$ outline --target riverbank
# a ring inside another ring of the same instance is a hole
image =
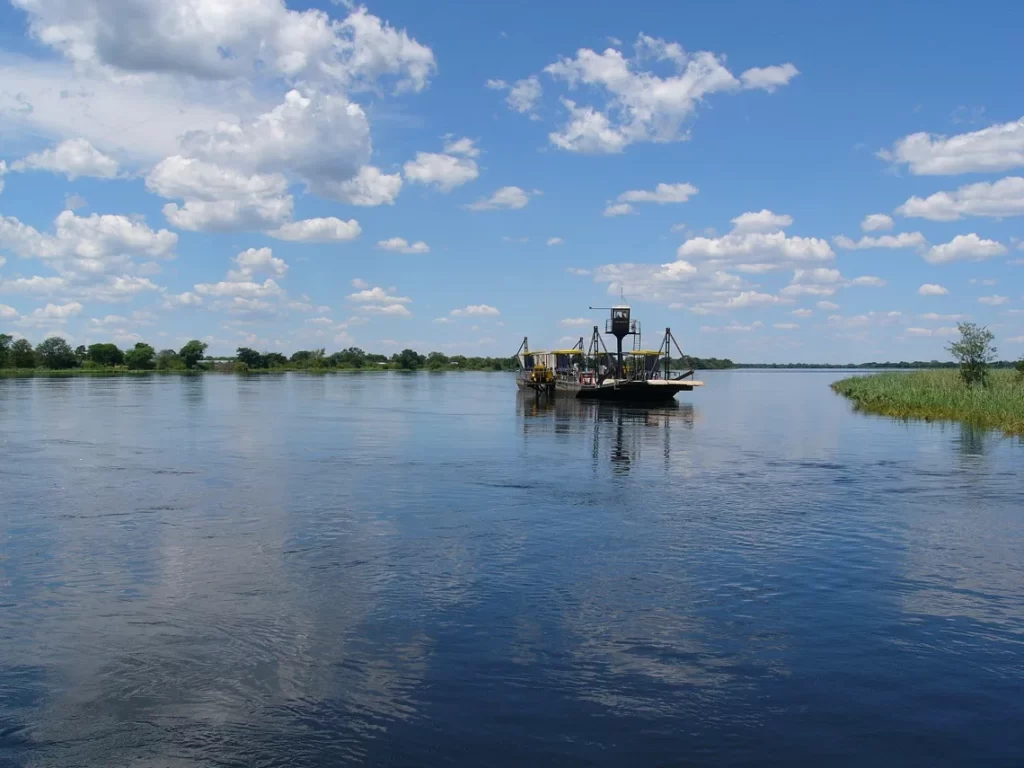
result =
[[[834,391],[852,401],[859,410],[899,418],[958,421],[1015,435],[1024,435],[1024,382],[1015,371],[995,370],[989,372],[989,387],[966,387],[956,370],[929,370],[913,372],[898,372],[852,377],[835,382],[831,386]]]

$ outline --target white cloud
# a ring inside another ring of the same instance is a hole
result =
[[[861,229],[865,232],[871,232],[883,230],[889,230],[893,228],[894,224],[893,218],[886,214],[877,213],[865,216],[861,223]]]
[[[2,193],[4,189],[5,182],[4,181],[4,177],[8,172],[8,167],[5,161],[0,160],[0,193]]]
[[[284,260],[273,256],[272,249],[267,247],[261,248],[250,248],[237,254],[233,259],[238,269],[228,272],[228,279],[243,282],[251,280],[257,274],[267,274],[277,277],[284,277],[289,267]]]
[[[45,295],[50,295],[67,290],[70,284],[68,278],[57,276],[33,276],[28,278],[18,278],[11,280],[0,280],[0,292]]]
[[[898,311],[882,312],[872,311],[865,314],[850,316],[831,315],[827,319],[829,326],[842,329],[862,328],[872,326],[889,326],[901,323],[903,319],[902,313]]]
[[[791,215],[779,215],[767,209],[763,209],[758,212],[746,212],[732,219],[733,228],[732,232],[736,234],[753,233],[769,233],[781,230],[792,225],[793,219]]]
[[[82,312],[84,306],[78,302],[70,302],[60,305],[49,303],[43,307],[35,309],[28,315],[21,318],[20,324],[33,327],[61,324]]]
[[[549,135],[550,142],[560,148],[576,152],[615,153],[634,142],[668,142],[685,138],[682,128],[697,106],[712,93],[750,88],[772,90],[788,81],[797,71],[790,65],[749,69],[737,79],[725,67],[723,58],[709,52],[686,53],[680,45],[641,34],[636,41],[634,58],[627,58],[618,50],[609,47],[602,54],[585,48],[546,67],[544,71],[573,90],[580,85],[589,86],[605,97],[600,110],[590,106],[579,107],[567,99],[561,100],[569,112],[569,122]],[[676,70],[674,76],[662,77],[642,67],[649,61],[666,62]]]
[[[482,304],[478,305],[470,305],[464,308],[458,309],[453,309],[449,314],[454,317],[471,316],[496,316],[500,314],[499,310],[492,306]]]
[[[839,305],[833,302],[829,301],[819,301],[816,306],[820,309],[824,311],[833,311],[839,309]]]
[[[485,87],[492,90],[504,90],[509,87],[507,82],[503,80],[499,79],[488,79],[485,83]]]
[[[245,173],[285,173],[294,175],[304,181],[309,192],[347,202],[358,193],[359,182],[353,187],[344,184],[358,177],[370,156],[371,147],[369,123],[362,108],[342,95],[310,90],[303,92],[292,89],[276,107],[248,121],[221,122],[212,130],[200,130],[187,132],[180,142],[185,155]]]
[[[490,198],[485,198],[468,205],[469,210],[516,209],[524,208],[529,203],[529,195],[521,188],[514,186],[500,187]]]
[[[536,76],[531,76],[517,81],[511,85],[506,101],[510,109],[518,113],[535,116],[535,111],[542,94],[542,86]]]
[[[985,305],[996,306],[1003,305],[1009,301],[1008,297],[999,295],[993,295],[991,296],[978,297],[978,302]]]
[[[674,203],[684,203],[699,191],[696,187],[688,183],[677,183],[673,184],[659,183],[653,191],[645,190],[629,190],[619,195],[617,200],[622,203],[638,203],[645,202],[661,204]]]
[[[19,317],[19,313],[13,307],[4,304],[0,304],[0,319],[13,319]]]
[[[611,203],[607,205],[602,213],[602,216],[607,217],[613,217],[625,215],[628,215],[634,212],[633,207],[627,203]]]
[[[745,89],[760,89],[771,93],[781,86],[787,85],[792,78],[799,74],[799,70],[791,63],[760,68],[755,67],[745,71],[739,76]]]
[[[921,337],[951,337],[956,336],[959,332],[957,328],[953,327],[943,327],[932,329],[917,327],[909,327],[904,330],[904,334],[908,336]]]
[[[800,317],[808,317],[813,315],[813,311],[805,308],[800,308],[802,309],[797,309],[790,312],[793,316]]]
[[[368,282],[360,278],[354,278],[351,282],[352,287],[358,290],[369,288],[370,286]]]
[[[249,299],[257,299],[282,296],[284,292],[273,279],[268,278],[262,283],[249,280],[228,280],[215,283],[201,283],[194,286],[195,292],[201,296],[224,297],[235,297]]]
[[[453,189],[476,179],[480,175],[477,163],[469,157],[460,157],[449,154],[418,152],[414,160],[405,163],[404,170],[406,179],[411,182],[421,184],[435,184],[442,192],[449,192]]]
[[[87,139],[77,138],[63,141],[54,148],[31,154],[23,159],[12,164],[11,169],[16,171],[35,170],[42,170],[64,174],[70,181],[82,176],[102,178],[115,178],[120,167],[117,160],[99,151]]]
[[[569,327],[584,327],[593,325],[593,322],[588,318],[584,318],[568,318],[561,320],[561,325]]]
[[[736,259],[746,261],[754,260],[768,262],[773,260],[799,262],[831,260],[835,255],[827,242],[818,238],[788,237],[780,231],[772,233],[731,233],[719,238],[698,237],[686,241],[679,247],[677,254],[679,258]]]
[[[192,307],[202,305],[204,299],[192,292],[184,292],[180,294],[168,294],[165,298],[163,305],[164,309],[172,309],[182,307]]]
[[[398,78],[398,89],[422,90],[437,67],[431,50],[357,6],[341,21],[318,9],[290,11],[282,0],[189,0],[169,5],[158,0],[135,0],[129,10],[104,0],[14,0],[14,4],[28,14],[32,35],[78,64],[99,66],[126,73],[165,73],[191,76],[201,80],[230,79],[266,71],[269,75],[293,79],[333,81],[349,88],[366,87],[387,74]]]
[[[327,196],[344,203],[367,207],[383,205],[393,205],[403,185],[401,174],[386,174],[374,166],[364,164],[354,177],[346,181],[325,183],[321,182],[318,186],[319,191],[326,192]]]
[[[949,314],[929,313],[920,314],[920,319],[928,321],[947,321],[958,322],[968,319],[969,315],[959,314]]]
[[[403,238],[397,237],[393,237],[386,240],[378,241],[376,247],[380,249],[406,254],[419,254],[428,253],[430,250],[429,246],[423,241],[418,241],[411,244]]]
[[[590,107],[577,107],[576,103],[563,97],[560,102],[569,111],[570,119],[561,130],[549,133],[549,142],[564,150],[589,154],[609,154],[621,152],[629,142],[625,136],[614,128],[606,116]]]
[[[407,303],[411,302],[411,298],[391,295],[384,289],[380,287],[373,287],[364,289],[347,296],[348,300],[360,303],[394,304]]]
[[[357,238],[361,233],[361,228],[358,222],[354,219],[346,221],[334,217],[314,218],[287,223],[275,230],[267,233],[280,240],[307,242],[342,242]]]
[[[969,216],[993,217],[997,218],[1024,215],[1024,177],[1008,177],[992,183],[981,182],[960,187],[954,192],[937,192],[926,198],[910,197],[896,212],[903,216],[929,219],[935,221],[953,221]]]
[[[199,160],[178,155],[169,157],[157,164],[146,177],[146,189],[164,198],[181,198],[185,201],[182,207],[172,203],[164,206],[163,213],[174,226],[192,231],[233,231],[274,227],[291,218],[293,205],[286,178],[279,173],[250,175]]]
[[[563,238],[559,237],[550,237],[546,242],[547,246],[552,246],[561,245],[565,242]]]
[[[948,243],[932,246],[923,256],[925,260],[932,264],[942,264],[957,261],[979,261],[1007,253],[1006,247],[997,241],[980,238],[975,232],[965,235],[959,235],[955,237]]]
[[[780,295],[789,298],[804,296],[833,296],[836,292],[836,288],[829,285],[824,285],[801,283],[793,283],[786,286],[780,291]]]
[[[943,286],[936,284],[922,284],[918,290],[918,294],[924,296],[934,296],[947,295],[950,291]]]
[[[93,215],[81,218],[70,211],[63,211],[55,220],[54,234],[44,234],[12,217],[0,217],[0,247],[9,249],[21,257],[47,260],[59,272],[79,276],[121,270],[133,266],[132,257],[173,258],[178,236],[165,229],[154,231],[142,221],[122,215]]]
[[[577,276],[587,276],[591,274],[591,270],[584,268],[571,267],[567,267],[566,270],[567,273]]]
[[[412,314],[405,305],[397,304],[377,305],[372,304],[361,306],[359,309],[360,312],[390,316],[400,316],[404,317]]]
[[[887,283],[887,281],[877,276],[860,276],[852,279],[849,283],[850,286],[884,287]]]
[[[795,323],[773,323],[773,328],[780,330],[796,330],[800,328],[800,325]]]
[[[1024,165],[1024,117],[1014,122],[999,124],[977,131],[948,137],[920,132],[909,135],[897,141],[890,150],[883,150],[878,153],[880,157],[898,165],[907,165],[914,175],[946,175],[979,172],[997,172]]]
[[[857,241],[842,235],[833,238],[833,242],[840,248],[847,250],[858,250],[874,248],[896,249],[907,248],[918,248],[926,246],[927,241],[921,232],[911,232],[894,235],[884,235],[876,237],[870,236],[863,236]]]
[[[762,274],[780,269],[783,265],[772,263],[741,263],[734,266],[736,271],[748,274]]]
[[[481,151],[475,145],[475,141],[467,137],[463,137],[458,139],[449,138],[444,145],[444,152],[453,155],[460,155],[468,157],[478,157]]]
[[[728,309],[736,309],[765,306],[777,304],[786,300],[774,295],[753,291],[742,291],[737,296],[727,299],[724,303],[723,308]]]

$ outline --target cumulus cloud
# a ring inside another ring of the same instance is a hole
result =
[[[923,258],[931,264],[941,264],[959,261],[980,261],[1007,253],[1005,245],[993,240],[980,238],[977,234],[972,233],[965,235],[958,235],[950,242],[933,246],[923,254]]]
[[[798,72],[791,64],[749,69],[736,78],[725,67],[724,58],[710,52],[686,53],[679,44],[641,34],[636,41],[634,57],[626,57],[621,51],[610,47],[601,53],[585,48],[546,67],[544,71],[557,81],[563,82],[572,90],[584,84],[605,97],[601,107],[581,106],[563,97],[562,102],[569,114],[568,122],[548,135],[552,145],[568,151],[598,153],[616,153],[635,142],[667,142],[686,138],[682,127],[703,100],[715,92],[755,88],[771,91],[789,82]],[[649,61],[666,62],[676,73],[664,78],[644,67]]]
[[[389,316],[400,316],[402,317],[411,316],[411,312],[405,305],[396,303],[396,304],[379,305],[369,304],[361,306],[358,311],[365,313]]]
[[[909,232],[896,235],[864,236],[857,240],[841,235],[833,238],[833,242],[840,248],[847,250],[859,250],[875,248],[891,249],[914,248],[926,247],[927,241],[921,232]]]
[[[8,305],[0,304],[0,319],[4,319],[6,320],[18,318],[19,314],[17,310]]]
[[[78,278],[134,268],[134,257],[165,259],[173,258],[179,236],[165,229],[154,231],[141,220],[122,215],[94,215],[79,217],[71,211],[64,211],[56,217],[53,234],[42,233],[12,217],[0,217],[0,247],[10,250],[22,258],[38,258],[46,261],[60,273]]]
[[[83,176],[102,178],[115,178],[120,167],[117,160],[99,151],[87,139],[77,138],[63,141],[55,147],[38,153],[34,153],[12,164],[11,169],[16,171],[41,170],[64,174],[70,181]]]
[[[979,303],[992,306],[997,306],[1005,304],[1009,301],[1009,297],[998,295],[994,295],[990,296],[985,296],[977,298]]]
[[[201,296],[220,297],[235,297],[249,299],[257,299],[269,297],[279,297],[285,295],[283,290],[272,278],[268,278],[261,283],[250,280],[227,280],[214,283],[201,283],[194,286],[195,292]]]
[[[237,254],[234,259],[237,269],[228,273],[228,279],[239,281],[252,280],[255,274],[267,274],[277,277],[283,277],[287,272],[288,266],[284,260],[273,256],[272,249],[267,247],[261,248],[250,248]]]
[[[396,296],[380,287],[373,287],[364,289],[347,296],[347,300],[359,303],[397,304],[410,303],[411,299],[407,297]]]
[[[83,305],[78,302],[69,302],[61,305],[51,303],[36,309],[20,319],[19,324],[24,326],[41,327],[64,324],[68,319],[82,313]]]
[[[1024,177],[1008,177],[992,183],[982,182],[963,186],[952,192],[937,192],[926,198],[911,197],[897,209],[897,213],[905,217],[923,218],[935,221],[955,221],[967,216],[992,217],[998,218],[1024,215]]]
[[[484,304],[478,305],[469,305],[463,308],[457,309],[453,309],[449,314],[454,317],[471,316],[495,316],[500,315],[499,310],[492,306]]]
[[[791,63],[786,64],[759,68],[751,68],[743,72],[739,77],[745,89],[760,89],[772,93],[778,88],[788,84],[795,76],[799,74],[799,70]]]
[[[511,110],[520,114],[530,115],[531,119],[537,120],[536,109],[543,92],[542,86],[536,75],[515,81],[511,85],[501,80],[488,80],[486,84],[488,88],[495,90],[507,90],[506,103]]]
[[[733,232],[738,234],[753,233],[765,233],[776,232],[792,225],[793,219],[791,215],[777,214],[767,209],[763,209],[758,212],[746,212],[732,219]]]
[[[386,174],[374,166],[363,165],[354,177],[345,181],[331,181],[323,180],[317,184],[317,190],[326,196],[344,203],[368,207],[383,205],[393,205],[403,185],[401,174]]]
[[[179,198],[184,200],[184,206],[171,203],[164,206],[163,211],[169,222],[179,228],[194,231],[234,231],[274,227],[291,218],[293,205],[286,178],[281,174],[247,174],[192,158],[173,156],[165,159],[155,166],[146,177],[146,190],[165,198]]]
[[[700,326],[701,332],[713,333],[717,332],[736,333],[749,333],[763,328],[764,324],[760,321],[755,321],[747,326],[734,321],[727,325],[719,327],[704,325]]]
[[[655,203],[659,204],[676,203],[684,203],[699,191],[696,187],[688,183],[677,183],[673,184],[659,183],[654,190],[629,190],[619,195],[617,199],[620,203]]]
[[[632,214],[634,211],[633,207],[628,203],[609,203],[602,212],[602,216],[607,217],[614,217]]]
[[[27,12],[33,36],[78,64],[99,66],[126,73],[164,73],[186,75],[202,80],[237,78],[263,71],[291,80],[328,80],[353,89],[372,86],[379,77],[394,76],[399,90],[423,90],[437,66],[430,49],[357,6],[344,19],[332,19],[325,10],[290,11],[282,0],[191,0],[170,4],[157,0],[134,0],[128,13],[122,5],[101,0],[14,0],[15,6]]]
[[[333,217],[314,218],[290,222],[268,233],[279,240],[306,242],[342,242],[357,238],[361,233],[361,228],[358,222],[354,219],[346,221]]]
[[[474,180],[479,177],[479,168],[474,158],[480,154],[472,140],[465,138],[456,140],[450,140],[444,147],[445,153],[418,152],[413,160],[405,163],[403,170],[408,181],[420,184],[433,184],[446,193],[457,187]]]
[[[1016,121],[994,125],[978,131],[950,136],[936,135],[923,132],[914,133],[895,142],[891,149],[879,151],[878,156],[897,165],[907,165],[913,175],[947,175],[978,172],[997,172],[1024,166],[1024,117]]]
[[[947,295],[950,291],[943,286],[938,284],[926,284],[921,285],[918,290],[919,295],[926,296],[934,296]]]
[[[401,237],[393,237],[386,240],[378,241],[376,247],[380,249],[395,252],[406,254],[421,254],[430,252],[428,244],[423,241],[418,241],[411,244]]]
[[[773,328],[780,330],[796,330],[800,328],[799,324],[793,323],[773,323]]]
[[[212,164],[235,169],[244,173],[283,173],[295,175],[305,183],[308,190],[323,197],[348,198],[353,194],[352,188],[339,186],[357,177],[369,159],[371,148],[369,123],[362,108],[341,94],[309,90],[303,92],[293,89],[286,94],[282,103],[251,120],[219,123],[213,130],[197,130],[186,133],[181,142],[183,154]]]
[[[550,237],[546,242],[547,246],[552,246],[561,245],[565,242],[563,238],[559,237]]]
[[[819,301],[816,306],[820,309],[824,311],[833,311],[839,309],[839,305],[833,302],[829,301]]]
[[[568,318],[561,320],[561,325],[568,327],[584,327],[594,325],[590,319],[581,317],[579,318]]]
[[[861,222],[861,229],[865,232],[870,232],[893,229],[894,221],[889,215],[883,214],[868,214]]]
[[[469,210],[475,211],[501,209],[522,209],[529,203],[529,195],[521,188],[514,186],[506,186],[498,189],[491,197],[481,199],[467,206]]]
[[[680,258],[701,258],[767,262],[778,261],[798,262],[827,261],[835,256],[826,240],[794,236],[790,237],[779,231],[772,233],[753,232],[745,233],[731,233],[718,238],[699,237],[688,240],[679,247],[676,255]]]
[[[813,310],[803,308],[797,309],[790,312],[793,316],[800,317],[808,317],[813,315]]]

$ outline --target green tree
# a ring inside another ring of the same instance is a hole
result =
[[[134,348],[126,352],[124,356],[127,367],[134,370],[151,370],[154,366],[154,360],[155,350],[151,345],[140,342],[135,344]]]
[[[9,356],[12,338],[9,334],[0,334],[0,368],[7,367],[9,363]]]
[[[422,367],[424,361],[424,357],[413,350],[408,348],[394,354],[391,361],[397,368],[405,370],[416,370]]]
[[[45,368],[59,370],[74,368],[77,363],[74,351],[66,341],[60,337],[53,336],[46,339],[36,347],[35,354],[38,364]]]
[[[88,353],[87,349],[84,345],[80,345],[75,348],[75,355],[80,367],[88,358]]]
[[[1017,373],[1019,379],[1024,380],[1024,357],[1023,357],[1015,363],[1015,369]]]
[[[155,365],[156,369],[161,371],[172,370],[181,370],[185,367],[178,353],[171,349],[165,349],[156,354]]]
[[[288,359],[281,353],[272,352],[264,355],[264,363],[266,367],[271,368],[283,367],[288,364]]]
[[[124,354],[115,344],[109,343],[99,343],[90,345],[87,350],[87,355],[89,360],[98,365],[111,367],[123,364],[124,360]]]
[[[268,367],[265,360],[265,356],[250,348],[244,347],[239,347],[236,352],[236,362],[242,363],[246,366],[246,370],[263,368]]]
[[[33,347],[27,339],[18,339],[12,343],[9,354],[10,363],[17,368],[34,368],[36,365],[36,359]]]
[[[988,364],[996,359],[996,349],[992,344],[994,336],[986,327],[971,323],[958,323],[957,327],[962,337],[957,341],[949,344],[948,349],[959,364],[961,376],[966,384],[971,385],[978,384],[987,385]]]
[[[202,359],[208,346],[206,343],[198,340],[190,340],[181,349],[178,354],[186,369],[194,369]]]
[[[426,360],[426,367],[431,370],[441,370],[447,368],[449,365],[449,358],[442,353],[434,351],[428,354]]]

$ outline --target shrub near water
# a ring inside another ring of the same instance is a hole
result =
[[[961,421],[983,427],[1003,430],[1011,434],[1024,435],[1024,381],[1013,370],[994,370],[987,373],[988,386],[970,386],[964,383],[959,370],[930,370],[907,373],[887,373],[843,379],[831,385],[834,391],[851,399],[860,410],[896,417]]]

